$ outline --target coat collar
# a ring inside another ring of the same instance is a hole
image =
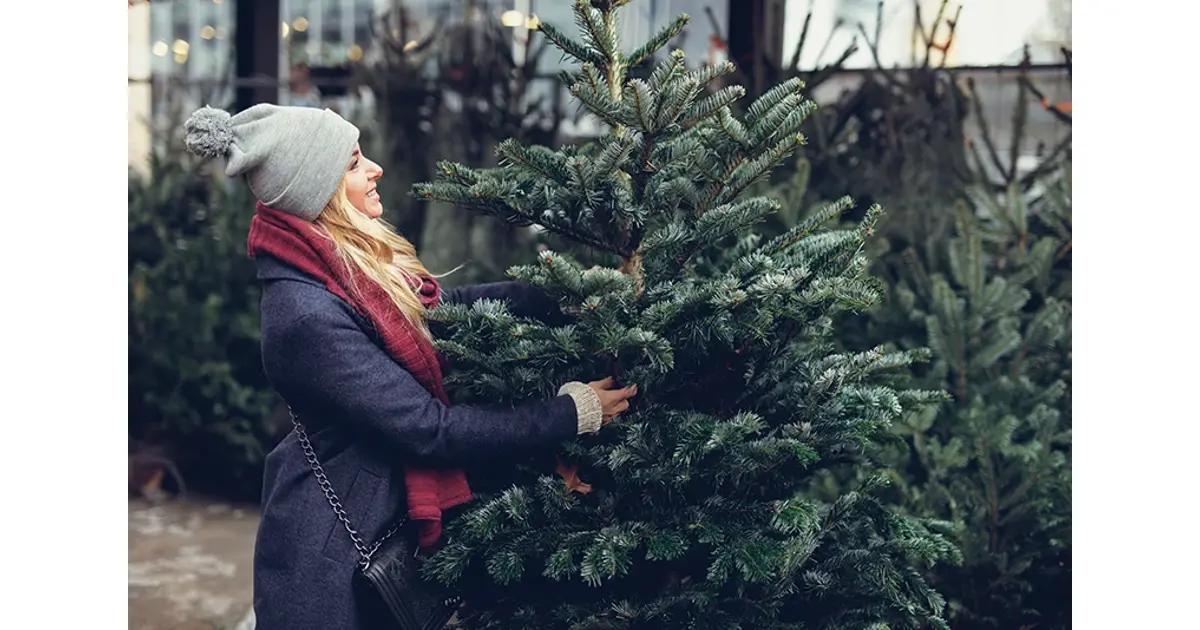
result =
[[[318,280],[271,256],[260,254],[254,258],[257,268],[257,276],[259,280],[267,281],[274,280],[293,280],[324,288],[323,284]]]

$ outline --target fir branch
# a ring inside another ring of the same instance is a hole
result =
[[[717,119],[719,127],[725,134],[728,138],[732,140],[744,149],[749,148],[750,140],[749,135],[743,123],[735,118],[729,108],[725,107],[717,110]]]
[[[659,112],[655,121],[657,130],[664,129],[675,123],[685,110],[695,99],[701,90],[701,86],[697,83],[693,77],[687,77],[672,84],[673,90],[669,91],[667,97],[659,102]]]
[[[632,107],[643,132],[652,133],[657,130],[654,121],[652,112],[657,102],[650,85],[640,79],[633,79],[625,85],[625,101],[632,101]]]
[[[480,178],[480,174],[477,170],[456,162],[445,160],[437,161],[436,167],[438,176],[446,183],[468,187],[477,183]]]
[[[561,50],[565,56],[571,57],[582,63],[589,63],[599,66],[603,66],[605,62],[604,58],[594,51],[589,49],[583,44],[570,38],[556,27],[548,23],[540,23],[538,29],[550,43]]]
[[[741,86],[729,86],[691,105],[679,123],[685,127],[690,127],[702,120],[714,115],[745,95],[745,89]]]
[[[586,89],[579,82],[569,88],[571,94],[581,102],[595,116],[613,127],[624,127],[629,121],[625,117],[626,110],[621,103],[613,101],[610,97],[602,92],[593,92]]]
[[[664,60],[656,66],[651,75],[648,82],[652,91],[656,93],[662,90],[669,82],[674,80],[681,74],[686,71],[685,60],[685,56],[682,50],[675,50]]]
[[[607,91],[607,87],[604,82],[604,78],[599,73],[599,65],[590,63],[581,64],[580,74],[588,89],[597,94],[603,94]],[[573,83],[568,85],[575,85]]]
[[[621,167],[635,148],[635,142],[627,136],[619,136],[607,142],[599,154],[587,165],[586,183],[593,186],[595,182],[610,178]]]
[[[569,177],[562,163],[560,156],[543,147],[523,145],[515,139],[511,138],[505,140],[498,144],[495,150],[496,154],[501,160],[521,165],[558,184],[564,186],[568,185]]]
[[[805,139],[800,133],[780,140],[765,153],[754,159],[740,165],[735,171],[731,180],[713,199],[713,203],[724,203],[742,194],[745,190],[765,177],[805,143]]]
[[[585,35],[593,48],[598,52],[597,57],[601,60],[598,65],[606,68],[616,57],[617,51],[605,25],[606,13],[590,6],[588,0],[577,0],[573,9],[575,21],[581,33]]]
[[[807,219],[770,241],[761,248],[762,253],[769,256],[774,255],[787,249],[809,235],[814,231],[855,206],[852,197],[844,196],[825,206]]]
[[[816,110],[817,106],[815,102],[794,94],[787,97],[753,124],[750,131],[751,143],[762,144],[776,138],[798,133],[801,126],[811,113]]]
[[[683,31],[692,18],[686,14],[679,14],[670,22],[658,31],[651,39],[634,50],[627,58],[630,66],[635,66],[639,65],[649,58],[657,51],[665,46]]]
[[[753,104],[747,109],[746,121],[753,124],[768,112],[791,97],[798,97],[800,91],[804,86],[804,81],[794,77],[774,87],[755,100]],[[800,101],[796,101],[793,105],[798,105]]]
[[[702,87],[706,86],[717,78],[728,75],[734,72],[735,67],[732,62],[726,61],[722,63],[714,65],[706,65],[699,68],[692,72],[695,82]]]

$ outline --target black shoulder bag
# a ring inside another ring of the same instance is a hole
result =
[[[367,627],[383,630],[435,630],[443,628],[457,609],[459,600],[444,587],[425,580],[421,577],[417,545],[404,534],[396,536],[406,522],[404,518],[394,525],[372,546],[368,546],[352,526],[317,457],[303,425],[289,407],[296,435],[311,469],[336,516],[346,530],[361,558],[355,575],[353,587],[357,605]]]

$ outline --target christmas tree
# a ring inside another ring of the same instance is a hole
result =
[[[618,37],[618,12],[629,0],[575,0],[577,39],[546,23],[542,34],[580,66],[564,77],[574,98],[608,127],[593,145],[555,150],[508,141],[499,145],[500,167],[484,170],[442,162],[437,181],[415,187],[416,195],[469,207],[514,224],[537,225],[619,263],[617,268],[587,267],[566,253],[545,252],[532,264],[509,271],[553,294],[572,321],[556,327],[517,317],[501,302],[443,306],[431,314],[437,324],[449,324],[438,346],[456,365],[447,380],[458,402],[508,403],[553,395],[562,382],[611,376],[640,386],[632,408],[594,435],[565,444],[558,477],[541,467],[472,479],[479,499],[448,525],[446,543],[425,566],[431,578],[455,585],[465,601],[459,620],[468,628],[522,629],[561,628],[940,628],[944,600],[926,582],[921,572],[956,553],[941,524],[896,515],[878,500],[888,477],[868,455],[872,441],[902,415],[942,397],[940,393],[882,387],[878,374],[916,361],[921,352],[836,352],[831,340],[839,314],[864,309],[878,301],[882,289],[865,274],[864,242],[881,213],[876,206],[848,230],[822,227],[853,204],[843,198],[774,238],[764,239],[752,231],[779,203],[746,194],[804,142],[798,130],[815,105],[802,96],[800,80],[787,81],[761,96],[738,118],[729,107],[744,91],[736,85],[707,94],[706,85],[733,69],[728,65],[689,69],[678,50],[663,57],[644,81],[625,74],[671,40],[688,20],[682,15],[635,51],[624,53]],[[853,470],[865,480],[825,501],[808,491],[821,477]]]
[[[896,341],[901,348],[927,346],[933,349],[932,369],[915,372],[917,385],[948,390],[954,398],[941,407],[925,409],[896,424],[903,443],[891,453],[897,467],[895,488],[906,511],[917,516],[950,520],[961,525],[962,566],[941,568],[932,575],[935,586],[950,600],[949,621],[957,628],[1070,628],[1070,443],[1070,162],[1026,193],[1016,181],[1000,196],[981,186],[971,190],[972,204],[959,205],[957,234],[947,242],[933,242],[906,251],[907,271],[889,295],[888,307],[873,311],[867,338]]]

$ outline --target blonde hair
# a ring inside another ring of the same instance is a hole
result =
[[[358,271],[381,287],[401,313],[429,339],[430,335],[425,315],[425,309],[410,283],[409,277],[430,274],[416,255],[415,247],[383,220],[369,218],[353,206],[348,197],[344,178],[333,197],[314,222],[333,242],[339,256],[347,266]],[[358,287],[351,287],[357,293]]]

